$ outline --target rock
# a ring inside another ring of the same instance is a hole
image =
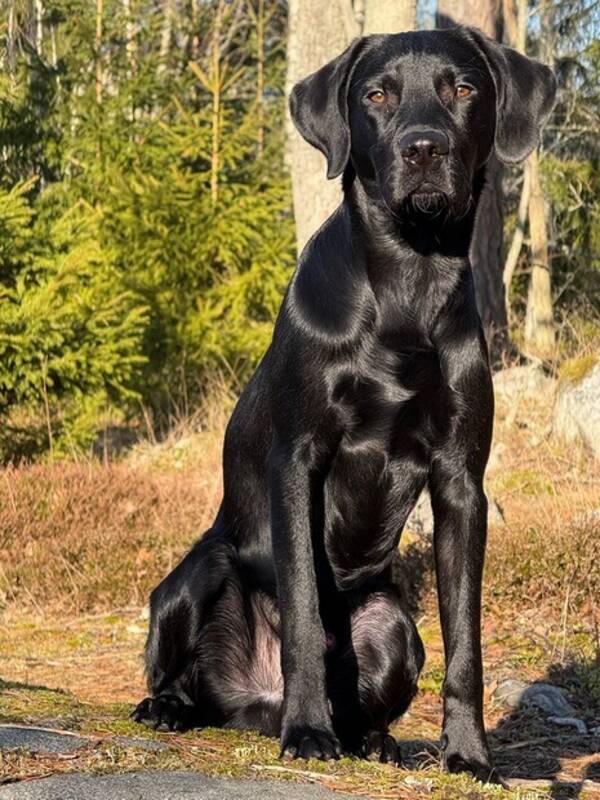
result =
[[[548,721],[554,724],[561,726],[573,727],[577,729],[577,731],[583,735],[587,735],[587,727],[583,721],[574,717],[563,717],[549,716]]]
[[[83,800],[178,800],[272,800],[352,800],[348,794],[342,794],[317,785],[292,784],[288,781],[259,780],[237,780],[229,778],[208,777],[191,771],[177,771],[171,772],[151,770],[109,775],[64,774],[32,781],[25,781],[0,788],[0,800]]]
[[[536,706],[547,714],[558,718],[573,717],[574,709],[565,697],[563,691],[558,687],[544,683],[529,684],[515,679],[507,679],[500,681],[494,692],[494,699],[504,703],[513,709],[520,705]]]
[[[507,368],[496,373],[493,378],[495,395],[499,399],[512,404],[524,398],[534,399],[554,391],[554,381],[544,374],[543,370],[537,365],[527,365]]]
[[[505,519],[503,511],[501,507],[496,500],[488,495],[488,523],[491,525],[500,525],[505,524]]]
[[[89,744],[90,741],[76,735],[29,726],[19,725],[2,725],[0,727],[0,751],[6,751],[22,749],[32,753],[44,753],[67,754],[72,752]]]
[[[433,536],[434,524],[434,518],[429,493],[425,489],[421,494],[414,509],[409,516],[405,526],[406,530],[410,531],[426,538],[430,538]],[[488,521],[490,525],[499,525],[505,523],[504,515],[502,510],[497,501],[488,495]]]
[[[429,493],[425,489],[421,494],[414,509],[409,516],[405,526],[406,529],[415,533],[425,536],[433,536],[434,520]]]
[[[600,363],[597,363],[580,377],[576,379],[567,378],[561,379],[554,408],[552,430],[553,434],[568,443],[580,441],[596,459],[600,459]]]
[[[493,699],[506,705],[512,708],[518,707],[523,693],[528,688],[529,684],[519,680],[507,678],[499,681],[493,693]]]
[[[493,442],[487,466],[488,473],[499,468],[507,451],[507,445],[502,442]]]
[[[548,684],[539,683],[531,685],[526,689],[521,698],[521,704],[528,705],[532,705],[538,707],[548,715],[563,717],[572,716],[575,710],[566,699],[561,689],[555,686]]]

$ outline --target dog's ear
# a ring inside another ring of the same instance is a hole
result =
[[[347,100],[348,86],[358,52],[362,47],[364,39],[358,38],[339,56],[295,85],[290,95],[290,111],[293,122],[305,140],[322,152],[327,160],[327,177],[331,179],[341,175],[350,157],[350,135]]]
[[[555,76],[547,66],[489,38],[476,29],[469,27],[468,31],[486,61],[495,85],[496,95],[496,116],[495,151],[500,160],[506,163],[515,163],[521,161],[538,145],[541,128],[547,120],[554,105],[557,85]]]

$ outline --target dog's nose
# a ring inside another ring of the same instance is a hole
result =
[[[400,141],[400,148],[403,159],[409,164],[420,167],[428,167],[433,163],[440,160],[448,154],[449,150],[449,144],[448,137],[443,132],[432,130],[425,130],[408,133],[404,135]]]

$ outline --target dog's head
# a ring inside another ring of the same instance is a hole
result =
[[[475,171],[484,164],[494,149],[500,160],[511,164],[521,160],[537,146],[540,129],[552,110],[557,85],[550,68],[490,39],[474,28],[453,29],[371,36],[355,40],[342,54],[294,87],[290,100],[291,115],[302,136],[326,155],[329,179],[340,175],[350,161],[370,194],[376,193],[394,215],[416,209],[425,212],[444,210],[454,216],[461,216],[469,205]]]

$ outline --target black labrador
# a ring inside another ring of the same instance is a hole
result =
[[[400,533],[422,489],[429,486],[435,518],[434,550],[446,662],[442,745],[447,769],[494,779],[483,725],[480,604],[487,512],[483,478],[492,435],[493,395],[485,341],[475,303],[468,250],[486,162],[493,151],[504,162],[520,161],[533,149],[554,101],[555,79],[548,68],[467,28],[364,37],[293,89],[291,117],[305,139],[326,155],[329,179],[343,174],[344,201],[306,245],[283,301],[271,345],[239,401],[227,428],[224,447],[224,498],[213,526],[151,594],[151,619],[146,658],[150,695],[135,710],[133,718],[153,727],[175,729],[206,725],[253,729],[281,738],[282,756],[331,759],[346,751],[397,763],[400,754],[387,726],[407,709],[415,692],[425,653],[415,626],[403,607],[393,575]]]

